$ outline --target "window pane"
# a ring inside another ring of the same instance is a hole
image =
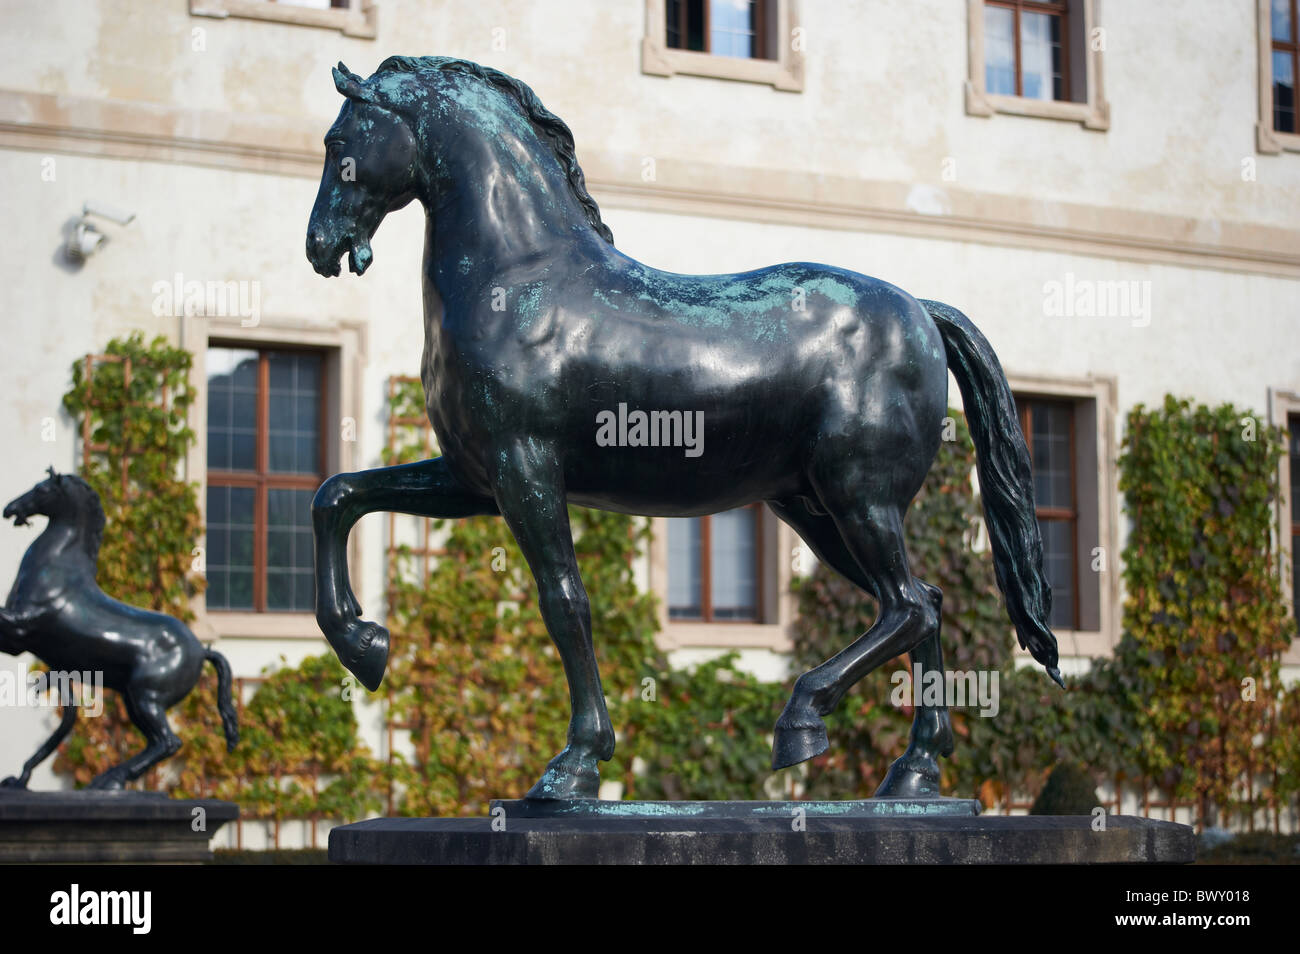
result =
[[[716,514],[711,517],[710,534],[711,538],[710,573],[712,614],[714,619],[752,619],[756,617],[757,599],[757,556],[756,511],[750,507]]]
[[[1271,9],[1272,39],[1287,42],[1291,41],[1293,26],[1291,19],[1291,0],[1272,0]]]
[[[1293,598],[1293,611],[1297,619],[1300,619],[1300,534],[1292,534]]]
[[[1044,100],[1062,99],[1064,95],[1060,34],[1061,18],[1055,15],[1025,11],[1021,15],[1021,44],[1023,97]]]
[[[1300,523],[1300,508],[1297,504],[1300,499],[1300,457],[1300,416],[1291,416],[1288,421],[1290,468],[1290,482],[1292,513],[1292,523]]]
[[[705,51],[704,20],[705,4],[709,0],[683,0],[687,7],[687,27],[686,48],[691,50],[700,51]]]
[[[702,618],[702,607],[701,547],[702,539],[700,518],[674,518],[668,520],[669,598],[669,618]]]
[[[1044,569],[1052,591],[1053,602],[1051,624],[1055,628],[1073,629],[1075,616],[1074,571],[1074,554],[1071,524],[1067,521],[1045,521],[1039,520],[1044,547]]]
[[[215,486],[209,485],[207,492],[207,577],[206,604],[209,609],[253,610],[253,567],[254,491],[250,488]]]
[[[666,7],[666,45],[670,48],[682,48],[681,17],[684,0],[667,0]]]
[[[1012,10],[1002,7],[985,6],[985,35],[986,88],[989,93],[1005,95],[1016,95],[1015,78],[1014,17]]]
[[[256,351],[224,348],[209,348],[206,355],[208,384],[208,423],[207,427],[208,467],[215,470],[256,470],[256,412],[258,355]]]
[[[751,58],[755,56],[757,4],[754,0],[710,0],[710,52],[717,55]]]
[[[1295,97],[1295,59],[1292,53],[1274,50],[1273,55],[1273,70],[1274,126],[1277,131],[1288,132],[1296,132]]]
[[[312,490],[269,489],[267,493],[267,567],[266,602],[268,610],[291,611],[311,611],[314,607],[312,531],[310,504],[314,494]]]
[[[1291,519],[1293,532],[1300,524],[1300,414],[1288,417],[1290,472],[1290,491],[1289,504],[1291,508]],[[1293,605],[1296,618],[1300,620],[1300,534],[1292,533]]]
[[[270,472],[317,473],[320,468],[320,418],[322,358],[317,354],[289,353],[269,353],[268,358],[269,387],[268,400],[268,468]]]
[[[1069,405],[1046,402],[1031,402],[1030,407],[1032,426],[1032,465],[1036,506],[1073,508],[1072,481],[1073,477],[1070,456],[1070,443],[1073,414]]]

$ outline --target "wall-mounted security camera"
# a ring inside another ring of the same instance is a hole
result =
[[[135,214],[105,203],[88,200],[83,204],[83,211],[80,219],[71,224],[64,246],[64,252],[67,259],[75,264],[82,264],[89,257],[101,249],[108,242],[108,238],[90,219],[90,215],[106,219],[123,226],[128,225],[135,218]]]
[[[82,219],[71,227],[65,246],[65,253],[68,259],[74,262],[83,262],[106,243],[107,237],[101,232],[89,221]]]
[[[120,225],[126,226],[135,218],[135,214],[104,203],[87,200],[83,206],[83,216],[92,215],[108,219]]]

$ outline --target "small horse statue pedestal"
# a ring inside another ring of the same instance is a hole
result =
[[[238,806],[227,801],[171,799],[164,794],[151,792],[86,790],[33,792],[12,787],[0,788],[0,864],[177,863],[201,863],[213,860],[210,842],[223,825],[238,819]]]

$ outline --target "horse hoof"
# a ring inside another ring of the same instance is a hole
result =
[[[362,621],[353,635],[356,639],[354,652],[343,661],[347,669],[354,674],[369,691],[374,692],[379,688],[386,670],[390,647],[390,636],[385,628],[375,623]]]
[[[23,790],[27,789],[27,781],[11,776],[0,781],[0,788]]]
[[[599,774],[593,758],[591,768],[580,764],[572,765],[567,751],[553,759],[541,778],[525,795],[526,800],[561,801],[598,798],[599,784]]]
[[[825,723],[818,719],[816,725],[787,727],[778,724],[774,731],[772,751],[772,769],[777,770],[794,765],[812,758],[824,752],[830,747]]]
[[[939,764],[932,756],[906,752],[891,765],[886,777],[875,793],[875,798],[941,798]]]

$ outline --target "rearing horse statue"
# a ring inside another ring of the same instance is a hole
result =
[[[332,75],[346,101],[325,139],[327,160],[307,231],[306,254],[318,274],[336,277],[345,252],[352,272],[363,274],[373,260],[369,241],[386,215],[416,199],[425,207],[423,383],[428,416],[444,456],[424,462],[333,476],[314,498],[317,622],[344,664],[372,691],[382,680],[390,645],[387,630],[362,618],[348,579],[345,550],[349,530],[364,513],[388,510],[436,519],[498,513],[507,521],[537,581],[541,613],[562,659],[572,701],[567,742],[527,797],[552,800],[597,797],[599,761],[611,758],[615,742],[593,651],[590,611],[574,550],[566,503],[644,516],[701,516],[762,501],[798,532],[820,559],[879,600],[875,625],[835,657],[801,676],[774,730],[773,768],[815,757],[829,746],[823,719],[857,680],[903,652],[928,670],[942,670],[939,590],[913,576],[903,543],[903,516],[939,449],[950,368],[959,382],[971,429],[998,582],[1021,643],[1060,682],[1028,457],[1008,383],[988,342],[967,318],[950,306],[916,299],[889,283],[825,264],[789,263],[740,274],[697,276],[659,271],[619,253],[584,183],[570,131],[524,84],[494,69],[447,57],[390,57],[366,80],[340,65]],[[940,756],[952,753],[953,737],[946,707],[918,707],[907,751],[892,766],[878,796],[937,796]],[[621,404],[635,410],[691,413],[704,422],[703,454],[686,454],[670,428],[639,446],[602,446],[597,424]]]
[[[29,651],[54,670],[100,672],[105,686],[121,693],[130,720],[147,740],[144,750],[100,774],[89,784],[90,789],[117,790],[180,750],[182,743],[169,726],[166,711],[186,697],[199,680],[205,662],[212,663],[218,674],[218,707],[229,751],[238,743],[237,716],[231,696],[232,672],[224,655],[204,647],[185,624],[172,616],[131,606],[107,596],[96,583],[96,567],[106,519],[97,492],[79,476],[57,473],[50,467],[48,478],[5,506],[3,516],[21,527],[36,513],[49,517],[46,528],[26,552],[8,599],[0,612],[0,651],[14,655]],[[64,685],[60,687],[62,719],[52,735],[24,765],[20,775],[2,780],[0,787],[26,788],[33,769],[56,749],[75,724],[77,706]]]

